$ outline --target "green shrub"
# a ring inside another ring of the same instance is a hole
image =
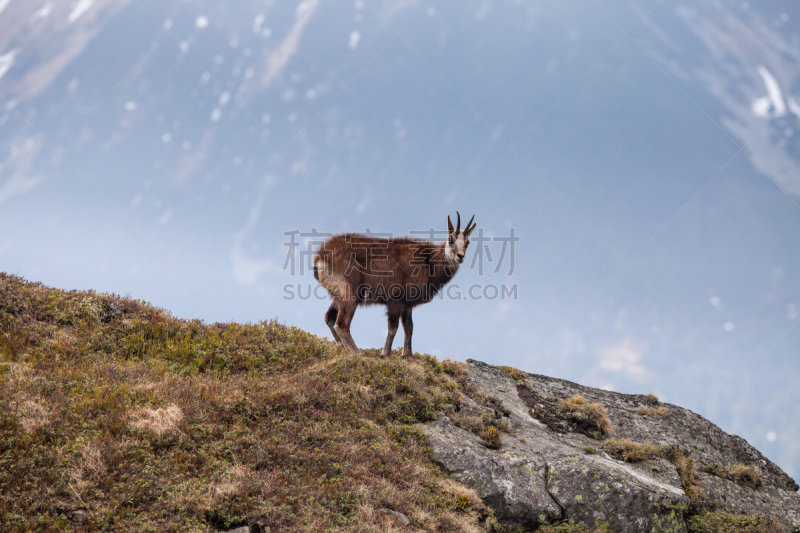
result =
[[[786,529],[776,522],[760,515],[752,516],[736,515],[723,512],[705,512],[690,518],[687,522],[687,528],[690,533],[784,533]]]

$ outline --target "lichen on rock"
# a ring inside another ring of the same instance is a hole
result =
[[[728,434],[704,418],[678,406],[663,405],[651,396],[622,394],[590,388],[566,381],[502,368],[468,360],[469,384],[482,394],[495,399],[508,414],[509,432],[502,434],[500,449],[489,449],[478,437],[457,426],[447,417],[420,426],[428,438],[434,460],[460,482],[472,488],[495,511],[499,520],[525,530],[557,531],[560,523],[570,531],[705,533],[695,525],[717,523],[726,516],[750,516],[753,524],[770,524],[770,531],[800,532],[800,500],[794,480],[742,439]],[[610,424],[602,433],[589,419],[572,416],[586,403],[601,406]],[[758,473],[758,483],[742,483],[743,476],[716,476],[710,468],[700,471],[697,464],[737,465],[723,472]],[[642,416],[643,409],[651,409],[658,404],[660,416]],[[615,441],[603,440],[613,432]]]

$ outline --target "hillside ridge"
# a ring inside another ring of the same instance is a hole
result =
[[[701,417],[647,396],[625,396],[479,362],[440,361],[427,355],[379,357],[377,349],[348,355],[333,342],[272,320],[255,324],[217,323],[178,319],[140,300],[89,291],[63,291],[0,272],[0,528],[4,531],[299,531],[529,531],[556,532],[626,531],[795,531],[798,505],[795,481],[742,440],[726,434]],[[621,494],[660,521],[622,521],[596,497],[604,485]],[[691,447],[679,431],[681,420],[697,421],[719,432]],[[648,446],[644,460],[627,447],[636,439]],[[712,443],[739,452],[732,459]],[[671,419],[674,433],[656,427]],[[739,507],[719,505],[723,497]]]

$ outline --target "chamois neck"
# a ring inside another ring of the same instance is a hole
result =
[[[442,243],[440,243],[441,253],[444,259],[443,264],[451,270],[453,274],[459,269],[460,264],[455,258],[448,241],[447,240]]]
[[[435,262],[435,269],[442,282],[447,283],[455,274],[460,266],[458,262],[451,258],[451,254],[448,254],[448,243],[446,241],[436,246],[436,252],[433,258]]]

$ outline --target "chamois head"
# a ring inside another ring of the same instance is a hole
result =
[[[457,266],[464,262],[466,252],[469,242],[469,236],[475,228],[477,224],[473,224],[474,214],[462,232],[461,228],[460,215],[457,211],[457,224],[455,229],[448,214],[448,238],[445,247],[445,257],[450,265]]]

